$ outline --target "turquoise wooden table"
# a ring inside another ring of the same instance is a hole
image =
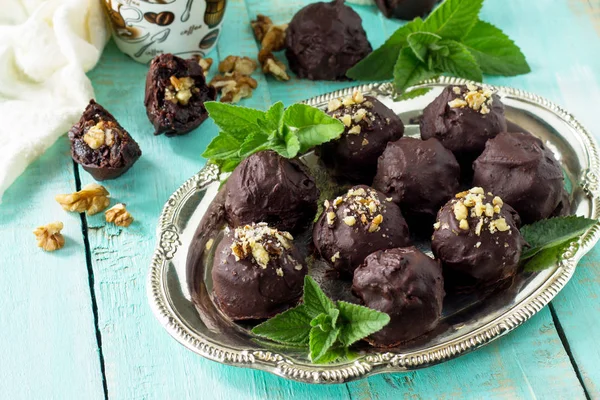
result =
[[[107,107],[140,144],[144,154],[129,173],[105,185],[117,201],[125,202],[136,220],[127,230],[106,224],[101,215],[89,217],[65,213],[53,199],[56,194],[73,192],[93,179],[71,163],[67,138],[63,137],[9,188],[0,207],[0,383],[0,399],[167,399],[350,398],[600,398],[600,247],[583,259],[570,283],[547,308],[514,332],[473,353],[435,367],[408,373],[380,375],[350,384],[315,386],[287,381],[267,373],[219,365],[198,356],[179,345],[162,329],[147,305],[145,287],[147,270],[155,243],[155,229],[159,213],[170,193],[205,164],[200,154],[217,131],[210,121],[183,138],[154,137],[143,106],[144,78],[148,68],[124,56],[110,42],[98,66],[89,73],[99,102]],[[527,56],[533,72],[516,78],[489,78],[486,82],[513,86],[540,94],[567,108],[600,138],[600,0],[486,0],[481,16],[512,36]],[[270,15],[277,24],[287,21],[307,0],[228,0],[225,30],[212,57],[217,60],[231,54],[256,57],[257,48],[248,23],[258,12]],[[278,83],[257,73],[258,89],[242,105],[263,108],[280,99],[287,104],[353,84],[300,81]],[[60,252],[46,253],[36,247],[32,228],[54,220],[64,221],[67,244]],[[354,7],[362,17],[371,42],[375,48],[401,23],[384,19],[374,7]]]

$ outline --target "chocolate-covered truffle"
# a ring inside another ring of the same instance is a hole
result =
[[[344,195],[325,202],[323,213],[315,224],[313,231],[313,242],[323,259],[344,275],[351,275],[354,271],[364,260],[367,255],[375,251],[408,245],[410,241],[408,227],[398,206],[383,194],[365,185],[360,185],[352,188]]]
[[[519,230],[520,220],[517,212],[499,197],[485,191],[480,187],[475,187],[467,191],[459,193],[439,211],[435,225],[431,244],[433,253],[443,264],[446,287],[484,287],[513,276],[517,270],[524,241]]]
[[[286,34],[286,54],[291,70],[301,78],[305,78],[313,80],[345,80],[346,71],[371,52],[372,48],[367,39],[360,16],[351,8],[345,5],[343,0],[337,0],[329,3],[319,2],[307,5],[295,14],[288,26]]]
[[[113,115],[92,99],[79,120],[69,131],[68,135],[71,142],[71,152],[73,160],[79,164],[98,181],[113,179],[123,174],[135,163],[142,153],[137,143],[130,135],[116,120]]]
[[[401,138],[404,132],[404,125],[398,116],[391,110],[372,96],[363,96],[361,92],[355,91],[352,95],[342,98],[331,100],[328,105],[328,114],[340,120],[346,127],[340,139],[323,144],[318,148],[317,153],[334,176],[342,177],[357,183],[371,184],[376,171],[378,157],[382,154],[389,142]]]
[[[484,149],[487,140],[506,130],[507,125],[504,113],[504,107],[499,97],[489,89],[471,84],[457,86],[451,85],[446,87],[438,97],[424,109],[420,123],[421,137],[425,140],[433,137],[439,139],[442,145],[452,151],[461,165],[462,172],[466,177],[470,175],[472,161],[479,156]]]
[[[434,329],[438,324],[441,315],[443,299],[445,294],[443,286],[442,269],[439,263],[426,255],[414,247],[406,247],[374,252],[365,258],[364,263],[357,268],[354,274],[352,290],[355,295],[360,298],[367,307],[387,313],[390,317],[390,322],[383,329],[368,337],[367,341],[378,346],[392,347],[420,336]]]
[[[528,224],[551,216],[563,198],[563,174],[559,163],[555,158],[551,150],[547,149],[541,141],[530,134],[522,133],[509,133],[505,132],[486,142],[485,151],[473,162],[474,174],[473,184],[495,193],[518,212],[524,224]]]
[[[286,159],[271,151],[263,151],[254,154],[245,159],[233,172],[227,181],[226,188],[225,208],[227,221],[234,227],[255,222],[265,222],[277,229],[294,232],[308,224],[316,214],[319,192],[314,181],[300,161]]]
[[[193,59],[185,60],[171,54],[162,54],[157,56],[151,61],[146,80],[145,97],[144,103],[146,107],[146,112],[150,121],[154,126],[156,135],[164,133],[168,136],[185,134],[199,126],[209,116],[203,102],[216,100],[216,92],[215,88],[207,86],[203,70],[198,61]]]
[[[228,230],[216,249],[212,271],[214,297],[219,308],[233,320],[256,319],[269,318],[296,304],[302,294],[303,280],[307,272],[306,266],[302,263],[300,255],[293,243],[293,237],[288,233],[271,228],[264,223],[259,223]]]
[[[425,141],[413,138],[406,137],[397,141],[389,143],[385,151],[379,159],[377,173],[373,182],[373,187],[393,199],[395,203],[399,204],[403,212],[414,214],[424,214],[434,217],[441,206],[454,196],[459,187],[460,168],[452,152],[442,146],[438,139],[432,138]]]
[[[393,17],[404,20],[411,20],[417,17],[423,17],[431,11],[437,0],[374,0],[377,6],[387,18]]]

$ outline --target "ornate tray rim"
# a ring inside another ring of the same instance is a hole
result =
[[[208,165],[189,179],[170,196],[161,213],[157,230],[157,246],[152,259],[147,281],[147,294],[152,311],[170,335],[187,348],[208,359],[226,364],[266,371],[285,378],[307,383],[342,383],[386,372],[401,372],[438,364],[476,349],[508,333],[532,317],[552,300],[571,278],[578,262],[600,240],[600,224],[596,224],[585,233],[579,241],[574,241],[561,256],[557,269],[544,285],[508,312],[473,332],[466,334],[447,343],[424,350],[401,354],[376,351],[349,362],[333,365],[315,365],[298,363],[277,352],[228,348],[192,332],[171,308],[165,292],[164,277],[167,262],[173,258],[181,242],[174,222],[180,206],[194,193],[205,188],[219,177],[218,167]],[[571,126],[579,134],[587,153],[589,166],[580,183],[592,201],[592,218],[598,218],[600,213],[600,190],[599,186],[600,164],[600,155],[597,143],[589,131],[578,122],[575,117],[559,106],[538,95],[510,87],[487,85],[507,94],[529,101],[552,112]],[[393,87],[390,83],[361,85],[324,94],[305,101],[308,105],[318,105],[335,97],[344,96],[356,89],[386,95],[393,95]],[[426,86],[430,84],[463,84],[476,82],[450,77],[440,77],[422,82],[414,88]]]

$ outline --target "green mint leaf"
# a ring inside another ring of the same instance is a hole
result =
[[[238,152],[241,142],[234,136],[224,132],[222,132],[212,140],[209,144],[204,152],[203,151],[202,157],[214,160],[223,159],[227,159],[236,156]]]
[[[308,314],[304,305],[300,305],[275,316],[268,320],[256,326],[252,329],[252,333],[265,338],[281,343],[285,344],[304,345],[309,344],[309,338],[311,330],[311,318]]]
[[[284,107],[283,103],[280,101],[271,106],[267,111],[265,115],[265,119],[269,122],[272,129],[277,131],[281,131],[283,124]]]
[[[356,358],[356,354],[350,351],[346,348],[342,346],[338,346],[335,344],[327,350],[318,360],[318,364],[325,364],[330,363],[336,361],[346,360],[350,360]]]
[[[286,109],[283,116],[283,124],[297,136],[300,145],[299,152],[303,153],[307,151],[311,148],[339,137],[344,129],[344,125],[338,120],[329,116],[319,109],[302,104],[294,104]]]
[[[556,266],[560,256],[563,252],[565,248],[569,243],[568,241],[561,244],[556,245],[556,246],[544,249],[537,253],[527,261],[524,267],[524,272],[535,272],[543,270],[551,267]]]
[[[341,331],[338,340],[346,346],[349,346],[357,341],[366,337],[380,330],[389,323],[390,317],[385,313],[381,312],[362,306],[338,300],[337,305],[340,311],[341,327]]]
[[[394,102],[401,101],[412,99],[427,94],[433,88],[417,88],[419,89],[415,89],[405,92],[401,95],[394,97]]]
[[[312,319],[310,324],[312,328],[318,326],[325,331],[330,330],[337,327],[337,322],[340,312],[339,310],[334,308],[335,309],[330,310],[329,314],[321,313],[316,317]]]
[[[416,56],[413,52],[410,47],[404,47],[401,51],[394,67],[394,84],[398,92],[402,92],[411,85],[414,85],[425,79],[432,78],[435,74],[435,72],[428,70],[426,65],[423,64]]]
[[[417,58],[422,62],[426,62],[426,57],[429,50],[430,46],[440,40],[441,40],[441,37],[435,34],[428,32],[416,32],[410,34],[407,38],[408,45],[413,51]]]
[[[474,57],[465,46],[460,43],[453,40],[441,40],[437,43],[442,47],[447,47],[449,51],[448,56],[441,56],[436,53],[432,56],[433,66],[439,73],[446,72],[456,76],[480,82],[483,79],[481,70],[478,65]]]
[[[435,33],[446,39],[459,40],[463,39],[469,32],[478,20],[478,15],[483,4],[483,0],[446,0],[430,14],[425,21],[423,26],[423,30]]]
[[[209,115],[220,129],[228,133],[241,141],[250,133],[263,131],[257,123],[257,119],[265,119],[265,112],[259,110],[218,102],[212,101],[204,103],[209,113]]]
[[[347,75],[350,79],[369,81],[374,81],[389,80],[393,78],[394,65],[402,48],[408,45],[407,38],[411,33],[421,31],[423,24],[422,19],[417,18],[396,30],[386,41],[382,46],[372,52],[347,71]]]
[[[268,142],[268,135],[262,132],[255,132],[248,135],[243,143],[239,148],[239,156],[243,159],[259,151],[267,149],[271,146]]]
[[[322,314],[328,315],[336,308],[334,303],[329,299],[314,280],[313,278],[307,275],[304,281],[304,288],[303,301],[306,312],[312,319]]]
[[[597,220],[590,219],[578,216],[569,216],[565,217],[560,217],[543,220],[522,227],[521,232],[525,240],[529,244],[529,248],[522,253],[521,259],[526,259],[530,258],[541,251],[547,249],[576,238],[582,234],[598,222]]]
[[[525,57],[518,46],[505,34],[501,30],[490,23],[479,20],[473,27],[469,33],[462,42],[478,62],[481,69],[484,74],[494,75],[513,76],[523,74],[530,72],[530,68]]]
[[[283,136],[287,152],[287,158],[292,158],[296,156],[300,151],[302,146],[301,145],[300,140],[297,134],[286,126],[282,126]]]
[[[322,363],[330,360],[331,356],[327,356],[328,351],[336,341],[340,333],[340,328],[324,330],[319,326],[312,328],[309,335],[310,358],[313,363]]]
[[[220,172],[224,173],[227,172],[232,172],[242,160],[241,158],[237,157],[232,157],[232,158],[225,160],[215,160],[214,163],[219,166]]]

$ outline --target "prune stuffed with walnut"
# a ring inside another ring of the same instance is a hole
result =
[[[209,116],[203,102],[216,100],[216,90],[212,87],[206,85],[203,69],[195,59],[184,60],[171,54],[162,54],[152,59],[146,80],[145,98],[144,102],[148,118],[155,128],[155,136],[164,133],[168,136],[185,134],[199,126]]]
[[[79,120],[70,130],[68,134],[71,144],[72,159],[79,164],[98,181],[115,178],[126,172],[142,154],[138,144],[107,110],[93,100],[91,100]]]

